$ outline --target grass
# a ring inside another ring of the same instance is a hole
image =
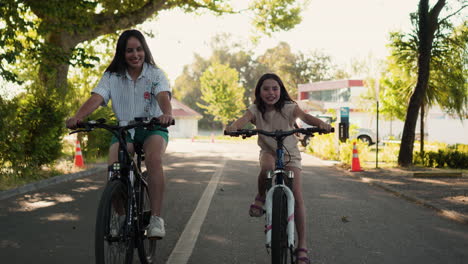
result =
[[[63,158],[59,160],[52,165],[48,166],[44,166],[39,170],[37,170],[20,175],[6,171],[0,171],[0,191],[3,191],[16,188],[30,183],[39,181],[54,177],[60,175],[73,173],[77,172],[82,171],[90,167],[90,164],[106,162],[108,157],[104,157],[93,161],[87,161],[85,158],[85,165],[89,164],[84,168],[79,168],[74,165],[74,160],[69,158]]]

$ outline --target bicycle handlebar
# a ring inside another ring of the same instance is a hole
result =
[[[106,124],[106,119],[102,118],[97,120],[91,120],[87,122],[82,122],[77,124],[77,128],[84,128],[82,129],[78,129],[71,132],[68,134],[72,134],[82,132],[89,132],[96,128],[100,128],[105,129],[111,132],[116,133],[113,131],[121,131],[128,130],[139,127],[149,127],[157,125],[161,125],[163,127],[167,127],[176,124],[174,120],[168,125],[162,125],[157,118],[148,119],[142,118],[135,118],[135,121],[130,122],[130,124],[124,126],[116,125],[110,125]]]
[[[224,130],[224,135],[235,136],[242,136],[242,138],[245,138],[250,137],[254,135],[261,134],[267,136],[278,138],[279,137],[285,137],[296,133],[300,133],[313,136],[312,135],[315,133],[323,134],[332,133],[334,132],[334,128],[331,128],[331,131],[329,132],[324,129],[321,129],[317,127],[312,127],[308,128],[303,128],[295,129],[287,131],[278,130],[274,131],[268,131],[257,129],[243,129],[231,132],[225,131]]]

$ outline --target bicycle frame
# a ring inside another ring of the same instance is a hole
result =
[[[130,202],[127,205],[128,215],[127,213],[125,221],[126,223],[123,236],[125,238],[135,239],[131,235],[135,233],[133,229],[140,226],[138,222],[142,220],[140,217],[135,217],[133,216],[141,214],[141,205],[136,203],[144,198],[136,199],[138,194],[139,196],[141,187],[139,186],[135,187],[135,183],[140,184],[144,187],[148,185],[146,181],[142,176],[141,167],[142,152],[137,148],[142,147],[137,144],[134,144],[135,151],[137,158],[136,165],[134,158],[132,158],[127,148],[126,136],[127,130],[125,127],[120,127],[117,132],[112,131],[118,140],[119,144],[118,161],[113,163],[109,169],[108,182],[118,180],[123,181],[125,185],[131,187],[127,189],[127,194]],[[131,224],[133,219],[137,221],[136,225]],[[136,230],[138,233],[142,230]]]
[[[285,137],[281,137],[277,136],[277,144],[275,166],[275,170],[267,172],[267,181],[271,182],[274,176],[275,180],[275,184],[271,186],[267,192],[265,201],[266,221],[266,247],[271,249],[272,229],[272,214],[273,210],[272,206],[273,202],[273,194],[276,188],[282,188],[287,198],[287,202],[288,222],[287,226],[288,242],[288,247],[293,249],[295,241],[295,234],[294,230],[295,226],[294,217],[295,199],[292,191],[285,183],[285,179],[286,175],[292,181],[294,176],[292,171],[286,171],[284,168],[284,156],[283,141]]]

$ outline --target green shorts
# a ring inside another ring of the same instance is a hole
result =
[[[160,126],[156,126],[155,129],[149,130],[151,129],[146,129],[141,127],[137,128],[135,128],[135,134],[133,140],[131,137],[130,133],[127,133],[126,138],[127,143],[132,143],[136,142],[142,144],[143,144],[148,137],[152,135],[160,135],[168,144],[169,138],[169,134],[167,129],[165,128],[161,128]],[[118,142],[118,139],[114,136],[112,136],[111,143],[111,145]]]

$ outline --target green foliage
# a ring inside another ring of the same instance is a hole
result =
[[[17,98],[10,101],[3,99],[0,95],[0,158],[0,168],[5,168],[10,166],[11,153],[8,152],[16,149],[18,150],[14,152],[20,151],[20,146],[17,146],[15,142],[9,141],[11,140],[12,128],[16,127],[15,120],[16,114],[19,107],[19,103]],[[2,172],[0,170],[0,175]]]
[[[385,146],[383,147],[379,147],[379,161],[384,162],[390,163],[394,163],[396,162],[398,158],[398,154],[400,146],[400,144],[394,143],[385,143]]]
[[[267,72],[274,72],[278,73],[288,88],[288,92],[294,97],[297,92],[297,84],[323,80],[331,78],[333,69],[330,57],[318,52],[313,52],[307,55],[300,53],[294,54],[287,43],[281,43],[276,47],[268,50],[257,58],[254,58],[252,53],[246,50],[242,45],[232,41],[229,35],[219,35],[211,42],[212,50],[212,54],[209,59],[205,59],[195,53],[195,61],[190,65],[185,66],[182,74],[175,80],[174,91],[174,97],[199,112],[203,114],[203,119],[199,121],[199,127],[205,127],[214,124],[213,117],[197,104],[201,96],[200,85],[200,76],[209,66],[215,63],[225,64],[239,72],[240,76],[240,82],[245,89],[243,100],[245,105],[249,105],[253,102],[254,96],[254,88],[261,75]]]
[[[466,152],[452,151],[447,153],[447,157],[446,162],[447,166],[451,168],[468,168],[468,153]]]
[[[85,138],[85,140],[80,140],[83,154],[84,157],[88,162],[97,160],[108,155],[108,150],[111,142],[112,134],[105,130],[97,129],[89,133],[78,135],[82,138]],[[102,118],[106,119],[107,123],[113,124],[117,122],[117,120],[111,108],[112,107],[101,107],[88,117],[89,120],[96,120]]]
[[[419,152],[415,152],[413,163],[428,167],[442,168],[446,167],[458,169],[464,169],[468,168],[468,145],[461,144],[451,145],[447,146],[446,144],[436,143],[429,144],[431,151],[425,151],[422,159]]]
[[[57,103],[58,99],[56,95],[52,95],[26,94],[22,100],[15,99],[9,102],[2,101],[2,108],[6,109],[2,122],[7,126],[2,126],[1,139],[4,145],[0,159],[2,163],[20,175],[26,175],[33,172],[38,169],[43,165],[51,163],[59,157],[61,153],[61,138],[65,131],[63,123],[65,115],[65,111],[61,105]]]
[[[234,69],[230,68],[226,65],[218,64],[215,63],[206,70],[202,75],[200,79],[202,96],[201,99],[206,103],[198,103],[198,106],[207,110],[207,112],[215,117],[215,120],[219,121],[224,125],[240,116],[243,110],[245,110],[245,105],[241,99],[244,93],[244,88],[239,85],[238,72]]]
[[[464,152],[454,151],[440,150],[436,152],[434,151],[429,151],[424,153],[424,157],[422,161],[421,158],[420,153],[417,152],[415,153],[413,163],[422,165],[426,167],[438,168],[442,168],[446,167],[458,169],[468,169],[468,153]]]
[[[298,3],[298,1],[292,0],[255,0],[250,2],[250,9],[254,10],[254,25],[260,30],[269,34],[281,30],[288,30],[293,28],[297,24],[301,22],[300,12],[304,7],[302,3]]]
[[[265,53],[257,58],[258,62],[263,69],[263,72],[273,72],[280,76],[288,91],[288,92],[292,98],[297,98],[297,88],[299,84],[327,80],[332,79],[332,68],[331,59],[329,56],[316,51],[309,54],[298,53],[294,55],[288,43],[284,42],[280,42],[277,46],[265,51]]]
[[[323,159],[330,160],[339,160],[340,157],[336,148],[337,144],[336,143],[336,139],[334,134],[324,134],[322,135],[316,135],[312,137],[308,146],[306,147],[307,151]]]
[[[146,20],[157,17],[161,11],[179,8],[185,12],[193,12],[210,11],[219,15],[240,12],[233,9],[229,0],[182,1],[178,0],[163,1],[151,0],[101,0],[97,1],[79,0],[70,0],[66,1],[58,0],[38,1],[16,0],[2,0],[0,7],[0,57],[0,76],[9,81],[21,82],[10,67],[4,65],[3,63],[12,64],[28,55],[37,64],[53,65],[58,64],[69,64],[90,67],[95,63],[97,58],[89,55],[85,50],[75,46],[84,41],[90,41],[100,36],[117,32],[140,24]],[[258,0],[250,2],[250,8],[242,12],[252,14],[254,26],[261,32],[268,34],[280,30],[289,30],[300,22],[300,11],[304,6],[301,0]],[[65,68],[59,70],[58,75],[63,74]],[[43,70],[47,71],[55,68],[44,67]],[[265,9],[265,5],[270,7]]]

